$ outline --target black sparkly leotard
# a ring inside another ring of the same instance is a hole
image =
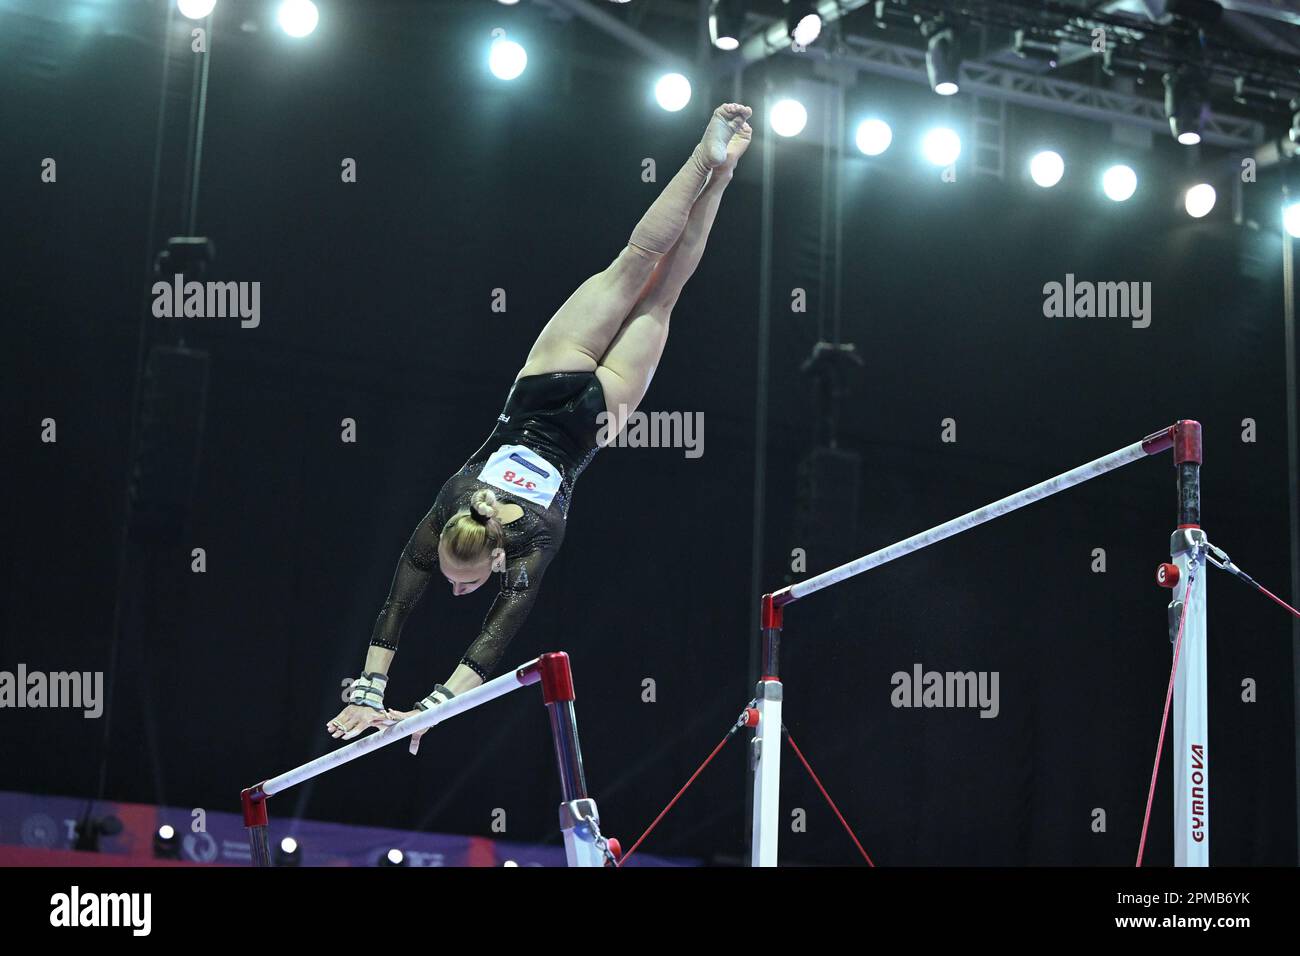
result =
[[[603,389],[593,372],[564,372],[522,377],[513,384],[495,429],[476,453],[444,484],[433,505],[411,535],[401,555],[388,596],[375,623],[370,644],[395,650],[406,618],[423,593],[437,564],[439,535],[447,521],[460,510],[468,509],[472,494],[489,487],[501,502],[518,504],[524,516],[504,525],[506,559],[499,589],[479,634],[459,661],[486,680],[530,612],[544,572],[562,543],[574,483],[599,449],[600,415],[606,411]],[[558,472],[558,485],[548,506],[501,488],[501,484],[478,480],[502,446],[521,446],[534,454],[515,458],[525,478],[549,474],[547,464]]]

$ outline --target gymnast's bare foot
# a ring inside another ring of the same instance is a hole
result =
[[[717,169],[722,170],[733,170],[741,156],[749,146],[752,136],[752,127],[746,122],[742,122],[741,127],[734,133],[728,144],[726,161]]]
[[[718,167],[729,161],[734,162],[747,146],[752,130],[747,122],[752,113],[752,109],[737,103],[724,103],[714,111],[700,144],[702,148],[705,161],[711,167]],[[735,154],[735,159],[731,158],[733,153],[732,144],[739,137],[744,137]]]

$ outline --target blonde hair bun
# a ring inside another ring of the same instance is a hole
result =
[[[471,500],[471,508],[476,514],[488,519],[495,517],[499,506],[498,500],[491,490],[484,489],[475,493]]]

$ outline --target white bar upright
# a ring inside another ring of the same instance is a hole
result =
[[[778,679],[759,681],[756,707],[758,719],[751,745],[750,757],[753,788],[751,852],[751,866],[776,866],[778,853],[781,745],[781,701],[782,684]]]
[[[1177,527],[1171,538],[1171,558],[1179,573],[1169,611],[1170,650],[1174,648],[1180,619],[1186,611],[1174,685],[1173,716],[1174,866],[1209,866],[1209,794],[1207,686],[1207,590],[1209,565],[1206,558],[1206,536],[1201,527],[1199,474],[1202,458],[1200,426],[1193,422],[1179,422],[1173,446],[1177,480],[1179,510]]]

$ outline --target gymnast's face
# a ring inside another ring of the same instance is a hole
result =
[[[466,564],[451,558],[440,543],[439,550],[439,566],[445,578],[450,584],[454,596],[462,596],[473,592],[486,583],[491,573],[491,558],[486,558],[479,564]]]

